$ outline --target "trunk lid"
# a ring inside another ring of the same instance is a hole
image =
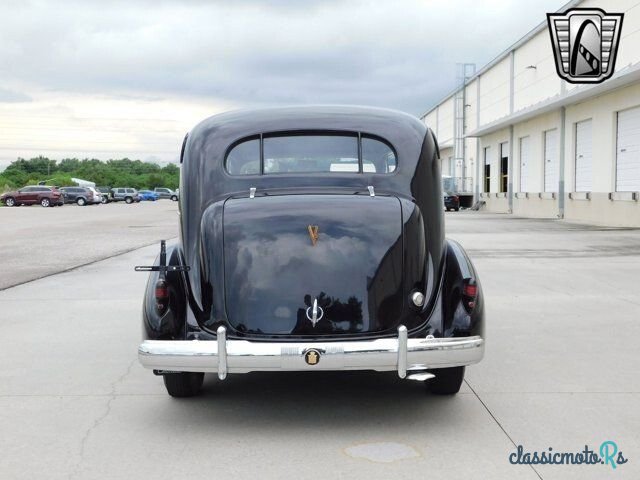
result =
[[[381,332],[396,327],[403,310],[403,226],[401,204],[397,197],[354,195],[282,195],[227,200],[224,209],[224,246],[225,308],[228,321],[238,331],[255,335],[304,335],[361,334]]]

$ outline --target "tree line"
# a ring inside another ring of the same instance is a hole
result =
[[[179,188],[179,167],[174,164],[169,164],[163,167],[155,163],[133,160],[126,158],[109,160],[66,158],[59,161],[40,156],[29,159],[18,158],[0,173],[0,192],[18,188],[28,185],[36,185],[40,182],[53,186],[75,186],[72,177],[95,182],[97,186],[122,187],[131,187],[139,189],[151,189],[158,187]]]

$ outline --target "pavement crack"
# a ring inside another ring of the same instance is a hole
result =
[[[471,385],[466,378],[464,381],[475,396],[480,402],[484,408],[491,417],[503,432],[505,435],[515,448],[519,447],[515,442],[511,436],[489,408],[488,406],[482,399]],[[543,480],[543,478],[533,465],[529,464],[529,466],[540,480]]]
[[[125,372],[110,384],[110,391],[104,412],[94,420],[93,424],[86,430],[80,442],[79,460],[68,476],[69,480],[73,479],[79,474],[81,465],[83,463],[86,446],[91,435],[104,421],[110,415],[113,401],[117,398],[116,389],[119,384],[130,374],[134,364],[138,361],[135,357],[129,364]]]

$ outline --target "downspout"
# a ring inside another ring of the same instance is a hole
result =
[[[559,161],[559,174],[558,197],[558,210],[559,208],[558,218],[563,219],[565,212],[565,129],[566,109],[563,105],[560,110],[560,138]]]
[[[513,213],[513,154],[514,150],[513,146],[514,134],[514,128],[512,123],[509,130],[509,147],[508,170],[508,187],[507,185],[508,208],[509,214]],[[509,100],[509,109],[511,115],[514,111],[514,82],[515,78],[514,73],[514,62],[515,52],[513,49],[510,53],[510,83],[509,87],[510,91]]]
[[[481,166],[480,153],[481,155],[480,138],[482,137],[476,137],[476,169],[475,180],[474,203],[481,201],[480,200],[480,178]],[[480,90],[481,74],[477,78],[476,106],[476,128],[479,128],[480,124]]]

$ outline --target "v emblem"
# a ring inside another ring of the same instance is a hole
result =
[[[317,226],[312,225],[308,225],[308,232],[311,239],[312,245],[315,246],[319,238],[319,227]]]

